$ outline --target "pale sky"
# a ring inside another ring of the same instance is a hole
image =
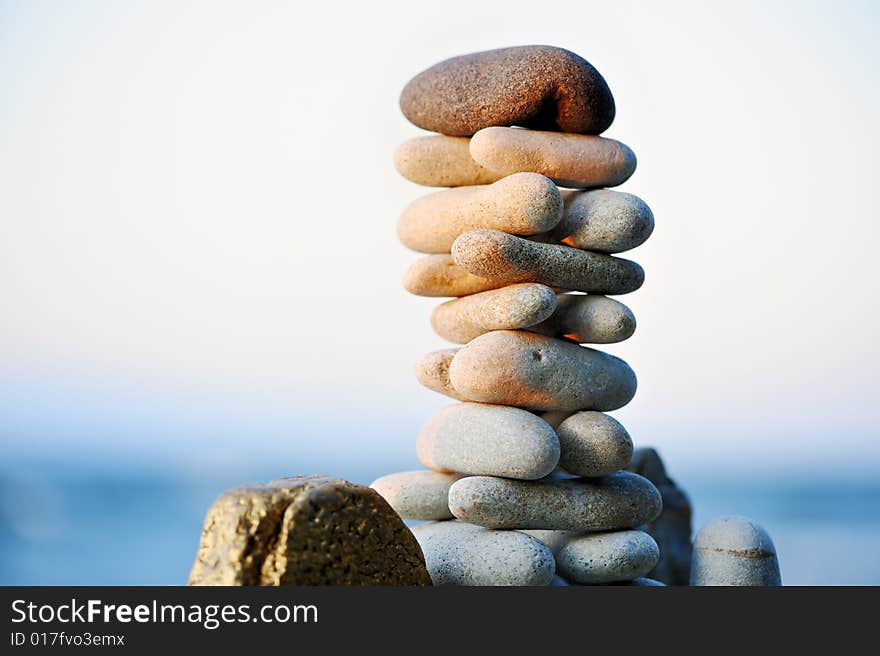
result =
[[[640,195],[654,210],[657,228],[648,243],[626,255],[646,268],[647,284],[622,300],[635,311],[639,326],[632,340],[606,348],[633,365],[640,389],[631,405],[615,414],[639,443],[651,443],[676,460],[749,469],[878,467],[878,395],[877,165],[880,86],[876,80],[878,7],[874,2],[556,2],[551,6],[511,2],[385,3],[226,2],[0,2],[0,302],[0,435],[5,453],[172,452],[186,459],[307,454],[322,458],[411,458],[418,426],[448,400],[418,386],[412,366],[423,352],[446,346],[427,323],[434,300],[411,297],[399,280],[414,257],[396,241],[396,219],[409,200],[429,191],[398,178],[390,159],[397,142],[420,133],[397,109],[398,93],[411,76],[443,58],[476,50],[531,43],[558,45],[582,54],[604,74],[617,100],[617,118],[606,135],[628,143],[639,157],[638,171],[621,189]]]

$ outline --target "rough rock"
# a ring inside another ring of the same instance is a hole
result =
[[[258,484],[236,488],[221,495],[207,513],[199,547],[189,579],[189,585],[266,586],[295,585],[431,585],[420,547],[407,527],[382,497],[371,489],[326,476],[307,476],[276,480],[264,485]]]

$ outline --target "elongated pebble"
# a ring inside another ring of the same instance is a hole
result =
[[[581,343],[607,344],[623,341],[632,336],[636,327],[636,319],[631,310],[621,302],[605,296],[593,294],[558,294],[557,299],[557,307],[553,314],[541,323],[529,327],[530,331],[554,337],[562,337]]]
[[[519,408],[475,403],[459,403],[442,408],[429,419],[419,433],[417,440],[417,454],[421,463],[433,470],[497,476],[529,480],[541,478],[553,471],[559,461],[559,443],[555,432],[540,417]]]
[[[398,235],[402,243],[410,249],[425,253],[448,253],[455,239],[462,233],[470,230],[488,228],[519,235],[533,235],[548,231],[557,225],[561,218],[563,205],[559,190],[548,178],[534,173],[516,173],[489,185],[461,187],[435,192],[418,198],[405,209],[398,224]]]
[[[465,137],[454,137],[442,135],[431,135],[410,139],[399,145],[394,154],[394,161],[397,171],[405,178],[420,185],[435,187],[452,187],[489,184],[504,177],[482,167],[473,160],[469,151],[469,139]]]
[[[599,294],[625,294],[637,290],[644,283],[644,272],[641,266],[632,261],[561,245],[536,242],[496,230],[478,229],[461,234],[453,243],[451,251],[454,262],[476,276],[503,281],[507,284],[522,282],[536,282],[564,289]]]
[[[554,552],[559,574],[571,582],[589,585],[633,580],[650,572],[659,560],[659,550],[655,541],[647,533],[637,530],[627,530],[614,532],[586,534],[569,540]]]
[[[438,254],[423,257],[414,262],[406,272],[403,278],[403,285],[408,292],[416,295],[430,297],[459,297],[506,286],[506,282],[502,280],[492,280],[474,275],[456,264],[449,254]]]
[[[428,353],[420,359],[416,366],[416,377],[422,385],[432,390],[458,400],[467,400],[456,392],[449,379],[449,367],[455,354],[459,349],[445,349]]]
[[[458,394],[473,401],[522,407],[534,410],[553,410],[560,411],[585,409],[607,411],[622,407],[634,397],[637,384],[634,372],[623,360],[608,354],[568,342],[522,331],[495,331],[476,338],[456,353],[449,368],[449,379]]]
[[[485,476],[464,477],[452,485],[449,492],[450,511],[460,520],[495,529],[543,529],[589,531],[605,531],[634,528],[654,519],[659,515],[661,508],[660,494],[649,480],[628,472],[619,472],[599,479],[566,478],[557,475],[538,481],[523,481]]]
[[[627,431],[617,420],[601,412],[583,411],[574,414],[560,423],[556,430],[560,443],[560,467],[572,474],[587,477],[598,477],[607,475],[627,467],[633,455],[633,442]]]
[[[448,301],[436,307],[431,316],[431,322],[435,332],[443,338],[455,343],[463,344],[482,334],[495,330],[528,328],[545,320],[553,313],[556,307],[557,297],[551,288],[537,283],[523,283],[508,286]]]
[[[413,520],[435,520],[448,519],[452,517],[448,507],[448,489],[462,475],[432,471],[405,471],[386,475],[374,481],[370,487],[377,491],[402,518]]]
[[[607,253],[620,253],[634,248],[645,242],[653,232],[654,226],[653,214],[647,204],[635,195],[608,189],[597,189],[579,192],[566,192],[563,196],[565,200],[565,209],[562,220],[544,239],[578,248]]]
[[[773,541],[764,529],[746,517],[736,516],[722,516],[709,521],[697,534],[694,541],[690,585],[699,586],[778,586],[782,585],[778,559]]]
[[[555,563],[552,553],[545,545],[525,534],[515,531],[495,531],[458,521],[444,521],[424,524],[414,527],[412,531],[424,554],[428,571],[435,585],[486,586],[547,586],[554,577]]]
[[[476,133],[470,141],[470,154],[478,164],[493,172],[506,175],[524,171],[537,172],[550,178],[560,186],[575,188],[612,187],[619,185],[626,181],[635,171],[637,162],[635,154],[628,146],[615,140],[596,136],[520,129],[504,127],[488,127]]]

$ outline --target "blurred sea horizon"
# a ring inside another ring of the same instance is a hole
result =
[[[344,454],[336,462],[323,458],[301,463],[299,470],[284,469],[284,461],[193,465],[181,459],[169,467],[173,454],[106,456],[82,453],[80,458],[6,455],[0,465],[0,585],[184,585],[197,548],[203,516],[212,502],[224,490],[243,483],[317,472],[338,476],[365,485],[386,472],[418,468],[418,463],[402,457],[398,461],[356,458],[357,454]],[[743,473],[734,469],[713,470],[688,464],[678,468],[667,460],[668,472],[692,499],[695,530],[713,516],[738,513],[755,519],[770,532],[778,551],[785,585],[880,585],[880,482],[874,474],[812,473],[797,471]]]

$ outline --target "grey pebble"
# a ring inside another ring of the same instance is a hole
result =
[[[628,530],[613,532],[588,534],[568,540],[555,552],[558,572],[569,581],[588,585],[609,583],[619,581],[629,581],[646,574],[652,570],[659,558],[659,550],[657,544],[648,534],[638,530]]]
[[[723,516],[711,520],[697,533],[694,543],[690,583],[695,586],[782,586],[778,560],[774,544],[765,530],[748,518],[739,516]]]

